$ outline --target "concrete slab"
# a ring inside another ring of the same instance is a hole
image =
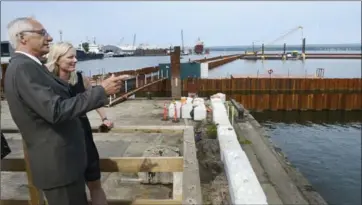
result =
[[[185,158],[184,174],[182,180],[182,190],[183,204],[202,204],[200,187],[198,163],[197,162],[193,128],[192,126],[185,126],[185,122],[181,120],[177,124],[170,121],[162,121],[164,103],[170,101],[166,100],[129,100],[110,108],[105,108],[108,118],[115,122],[115,127],[108,133],[94,133],[94,139],[99,150],[101,157],[114,156],[142,156],[143,151],[154,145],[165,145],[179,148],[182,155],[187,155]],[[164,186],[156,185],[140,185],[137,173],[133,174],[113,173],[102,173],[102,181],[107,195],[109,199],[125,199],[144,198],[161,199],[172,198],[172,185]],[[20,193],[22,198],[28,199],[27,181],[24,173],[9,173],[3,176],[1,185],[3,190],[7,190],[7,192],[2,192],[2,198],[7,198],[20,197],[16,194]],[[1,127],[7,129],[18,130],[12,119],[6,101],[2,101],[1,118]],[[13,149],[13,155],[22,156],[22,147],[20,142],[21,138],[19,134],[15,134],[5,133],[6,138],[10,141],[15,141],[16,145],[10,145]],[[87,114],[93,128],[100,126],[100,120],[96,111],[92,111]],[[186,139],[184,140],[182,135],[186,128]]]
[[[140,131],[136,131],[132,133],[93,133],[95,142],[98,149],[99,153],[102,158],[109,157],[142,157],[144,150],[157,145],[165,145],[177,148],[183,147],[183,134],[179,132],[173,133],[149,133]],[[138,198],[165,199],[170,199],[172,195],[172,185],[145,185],[141,184],[136,173],[102,173],[102,184],[105,190],[108,199],[124,199],[126,200]],[[2,189],[1,198],[4,199],[28,199],[28,187],[25,172],[1,172],[1,191]],[[7,157],[16,158],[23,158],[23,148],[20,134],[16,133],[6,133],[5,136],[7,138],[9,145],[12,149],[12,153]]]
[[[267,199],[268,204],[280,205],[283,204],[283,203],[275,188],[273,184],[270,180],[268,175],[264,169],[261,165],[258,159],[258,157],[255,153],[253,149],[251,144],[241,144],[242,148],[246,154],[258,179],[265,194]],[[238,130],[238,128],[237,124],[234,125],[236,133],[237,131],[239,141],[246,141],[245,137],[240,134],[240,130]]]
[[[215,123],[219,124],[217,127],[217,133],[220,146],[220,150],[224,165],[226,175],[228,179],[231,200],[233,204],[268,204],[267,201],[266,196],[247,157],[245,153],[241,148],[237,139],[236,133],[230,124],[224,104],[219,100],[211,100],[213,111],[213,119]]]
[[[106,107],[104,108],[108,118],[114,122],[116,128],[118,126],[136,125],[140,126],[145,125],[184,125],[183,121],[174,124],[171,120],[167,121],[162,121],[163,113],[163,107],[164,103],[169,103],[171,100],[128,100],[111,108]],[[12,119],[9,109],[7,101],[1,101],[1,129],[17,129],[16,125]],[[92,127],[97,127],[101,124],[101,120],[97,112],[94,110],[87,113],[87,115],[91,123]]]

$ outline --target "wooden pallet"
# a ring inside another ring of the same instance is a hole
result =
[[[183,133],[183,156],[179,157],[122,157],[100,158],[100,166],[102,172],[121,172],[126,173],[149,172],[173,172],[173,195],[171,199],[136,199],[132,201],[128,200],[109,200],[108,205],[151,205],[202,204],[198,162],[197,163],[193,126],[128,126],[126,127],[118,127],[111,130],[112,133],[118,133],[142,131],[149,133],[178,132]],[[47,204],[42,192],[37,189],[32,183],[31,170],[29,169],[26,148],[24,145],[24,158],[6,158],[1,161],[1,171],[20,172],[26,171],[28,180],[29,196],[30,200],[12,199],[1,199],[1,205],[43,205]]]

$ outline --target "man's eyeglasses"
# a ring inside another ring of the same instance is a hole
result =
[[[40,29],[42,30],[26,30],[19,33],[19,35],[23,33],[34,33],[38,34],[42,36],[49,36],[49,33],[44,29]]]

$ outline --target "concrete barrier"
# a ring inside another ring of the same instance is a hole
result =
[[[237,139],[237,135],[229,121],[224,103],[219,99],[211,99],[211,103],[213,110],[213,122],[218,125],[217,128],[218,142],[219,140],[221,158],[223,162],[226,175],[228,180],[230,196],[231,198],[232,204],[268,204],[266,196],[247,157],[245,152],[242,149]]]

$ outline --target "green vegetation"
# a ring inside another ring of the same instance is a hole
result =
[[[207,136],[211,139],[216,139],[217,137],[217,128],[216,124],[212,123],[207,125],[206,126]]]
[[[243,145],[252,144],[252,142],[248,140],[239,140],[239,143]]]

